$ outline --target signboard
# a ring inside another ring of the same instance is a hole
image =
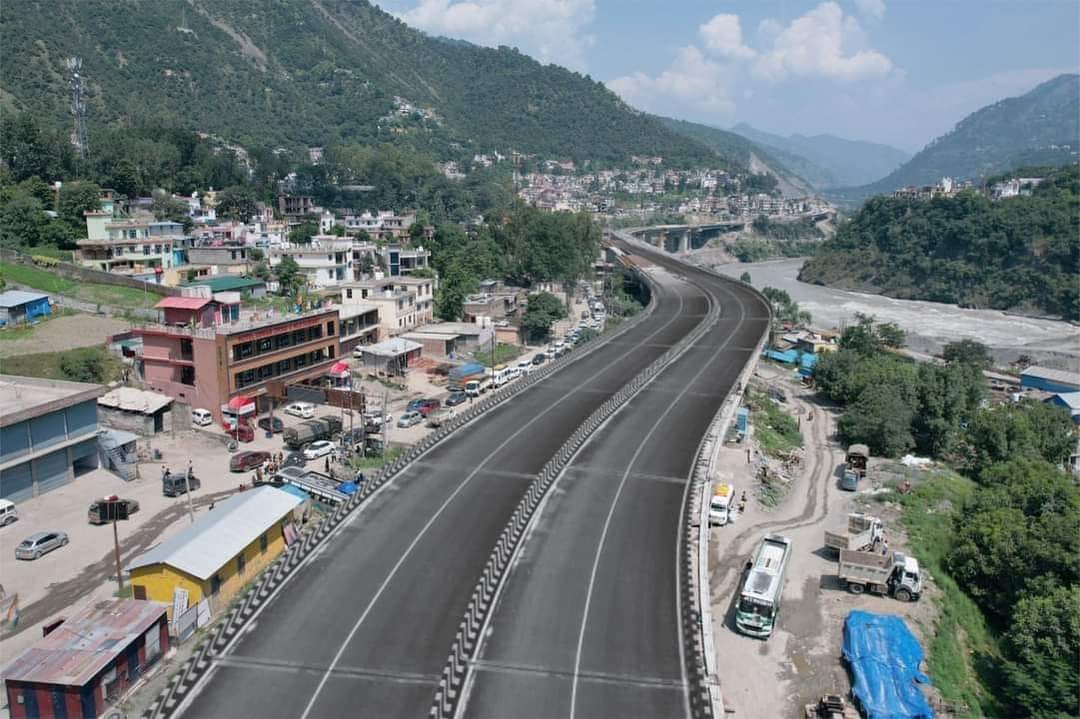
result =
[[[188,608],[189,594],[187,590],[178,586],[174,591],[172,616],[175,624],[181,616]]]
[[[196,605],[197,615],[197,626],[202,627],[209,623],[211,619],[210,601],[205,598]]]

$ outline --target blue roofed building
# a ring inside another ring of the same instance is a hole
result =
[[[1037,366],[1031,366],[1021,372],[1021,386],[1025,389],[1033,389],[1053,393],[1067,393],[1080,391],[1080,373]]]
[[[13,290],[0,293],[0,326],[17,325],[36,320],[51,315],[51,305],[48,295],[42,293]]]

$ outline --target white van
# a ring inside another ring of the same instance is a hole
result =
[[[18,513],[16,507],[13,502],[5,499],[0,499],[0,526],[5,526],[17,520],[18,518]]]
[[[213,418],[210,412],[205,409],[197,408],[192,410],[191,414],[192,424],[199,426],[206,426],[212,424]]]
[[[730,519],[730,515],[731,505],[734,498],[735,491],[733,486],[729,484],[719,484],[715,489],[710,504],[709,518],[711,525],[726,525]]]

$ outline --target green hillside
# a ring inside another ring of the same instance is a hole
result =
[[[60,0],[22,3],[0,15],[0,40],[5,60],[0,66],[0,104],[28,112],[54,127],[70,129],[68,78],[64,58],[80,56],[88,86],[87,116],[91,135],[101,126],[178,126],[214,134],[247,147],[304,147],[346,142],[389,142],[413,146],[441,159],[468,158],[475,152],[510,151],[612,163],[637,155],[660,155],[671,165],[691,165],[711,156],[700,144],[664,129],[655,119],[631,109],[599,82],[553,65],[545,66],[511,48],[490,49],[431,37],[412,29],[364,0],[231,0],[175,2],[148,0]],[[394,96],[435,115],[395,114]]]
[[[1080,75],[1064,74],[1046,82],[1019,97],[1005,99],[981,109],[963,119],[952,131],[936,139],[901,167],[877,182],[851,190],[846,194],[863,197],[875,194],[890,193],[898,187],[931,184],[946,176],[974,181],[1024,165],[1059,165],[1074,162],[1080,157]]]
[[[824,244],[802,269],[798,279],[808,282],[888,295],[892,297],[954,303],[964,306],[1043,313],[1080,321],[1080,289],[1076,275],[1080,262],[1080,169],[1075,165],[1050,171],[1031,195],[993,201],[973,191],[929,201],[896,199],[890,196],[872,198]]]

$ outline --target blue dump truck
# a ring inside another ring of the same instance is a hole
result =
[[[920,685],[929,683],[929,679],[921,670],[923,651],[917,640],[900,617],[855,610],[849,613],[844,623],[842,654],[851,671],[853,682],[852,694],[865,719],[934,719],[934,712],[923,693]]]
[[[453,368],[448,375],[448,385],[452,388],[464,389],[467,383],[471,380],[478,380],[486,377],[486,370],[485,366],[479,363],[469,363]]]

